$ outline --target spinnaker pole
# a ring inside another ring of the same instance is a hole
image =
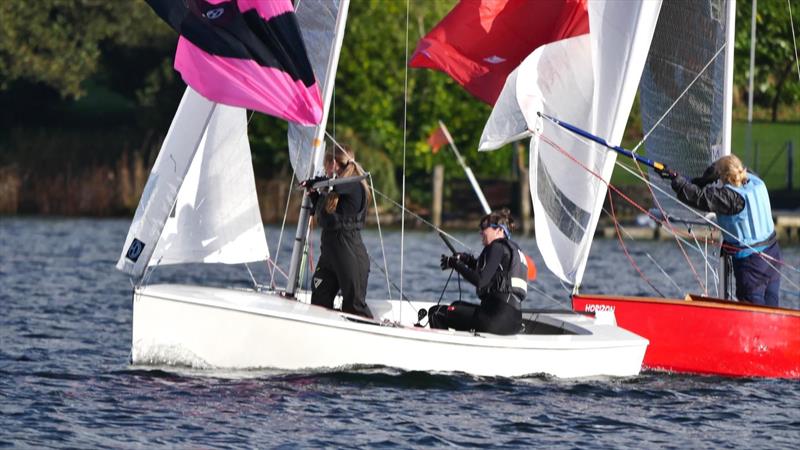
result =
[[[622,147],[609,144],[606,140],[573,125],[543,113],[539,112],[538,115],[569,131],[588,139],[616,152],[643,164],[656,170],[661,171],[668,167],[663,163],[652,160],[634,153]]]
[[[341,0],[336,21],[335,37],[336,41],[331,50],[331,56],[328,61],[327,74],[323,87],[323,113],[321,121],[317,126],[313,142],[312,173],[315,176],[323,174],[324,146],[324,139],[330,104],[334,87],[340,52],[343,40],[349,4],[349,0]],[[304,191],[293,247],[285,295],[294,296],[297,286],[302,256],[305,246],[309,223],[312,212],[312,202],[308,192]]]

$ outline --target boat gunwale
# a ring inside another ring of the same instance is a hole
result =
[[[690,299],[673,299],[649,297],[627,296],[619,296],[604,294],[577,294],[572,297],[573,301],[576,299],[587,301],[592,299],[596,299],[602,301],[617,301],[629,303],[659,304],[682,307],[711,308],[722,310],[742,311],[765,314],[776,314],[800,319],[800,310],[796,310],[787,308],[766,306],[753,304],[744,304],[734,301],[690,295]]]
[[[251,306],[232,307],[201,299],[184,298],[177,294],[150,293],[148,288],[169,287],[182,287],[194,289],[229,290],[224,288],[178,284],[158,284],[134,289],[134,300],[139,296],[254,315],[270,317],[315,325],[328,326],[347,331],[359,332],[386,337],[444,344],[499,349],[544,351],[576,351],[633,348],[649,345],[649,340],[622,328],[606,331],[616,335],[609,337],[599,337],[603,340],[597,345],[587,337],[599,338],[589,327],[606,327],[589,322],[586,335],[573,334],[565,335],[497,335],[488,333],[482,334],[451,330],[434,330],[422,327],[396,326],[384,326],[380,322],[364,323],[367,319],[336,310],[329,313],[340,320],[277,310],[260,311]],[[275,294],[238,289],[230,289],[245,296],[262,295],[280,299],[279,294]],[[309,307],[324,309],[318,306],[302,303]],[[571,324],[585,329],[584,325]],[[358,321],[348,320],[355,317]],[[545,342],[548,346],[542,346]]]

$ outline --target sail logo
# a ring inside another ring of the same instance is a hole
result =
[[[210,10],[205,13],[206,18],[210,20],[214,20],[219,18],[223,15],[225,11],[223,7],[219,7]]]
[[[135,263],[136,263],[142,252],[146,244],[135,238],[134,238],[126,254],[126,258],[130,260]]]
[[[484,61],[491,64],[498,64],[502,63],[506,61],[506,59],[496,55],[493,55],[482,60]]]

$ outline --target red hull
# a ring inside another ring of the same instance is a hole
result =
[[[800,311],[778,308],[763,307],[721,300],[695,297],[690,300],[670,300],[641,297],[625,297],[598,295],[575,295],[572,300],[573,310],[583,312],[591,312],[601,309],[613,309],[618,325],[650,340],[643,364],[647,368],[687,373],[753,377],[800,378]]]

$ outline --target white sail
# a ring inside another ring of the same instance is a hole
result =
[[[661,7],[661,0],[644,1],[633,4],[629,1],[614,0],[603,2],[589,2],[589,13],[595,81],[594,99],[592,105],[593,126],[589,129],[594,135],[603,136],[612,145],[620,145],[655,30]],[[590,223],[584,241],[576,254],[577,269],[573,279],[568,280],[576,286],[580,285],[591,245],[606,194],[607,184],[610,180],[617,154],[594,145],[597,155],[602,155],[596,162],[596,167],[600,168],[604,183],[594,184],[588,193],[594,201]]]
[[[333,80],[328,80],[328,72],[330,59],[339,54],[331,50],[336,41],[336,22],[340,5],[340,0],[302,0],[297,2],[295,11],[313,70],[323,92],[328,83],[333,83]],[[298,179],[303,180],[311,177],[314,142],[317,126],[304,126],[289,121],[288,130],[288,141],[290,161]],[[326,97],[323,108],[327,111],[330,99]],[[324,129],[326,124],[321,122],[320,126]]]
[[[246,110],[221,104],[216,107],[203,139],[180,189],[172,216],[167,221],[149,264],[208,263],[235,264],[269,259],[269,253],[259,208],[247,131]]]
[[[204,98],[192,89],[187,87],[152,170],[143,192],[117,264],[117,269],[140,278],[149,262],[165,224],[172,210],[182,183],[201,141],[216,104]]]
[[[537,131],[531,142],[530,173],[537,244],[548,268],[562,280],[578,286],[580,282],[615,160],[616,154],[580,139],[547,121],[542,121],[537,114],[543,112],[603,137],[612,144],[619,144],[627,120],[661,6],[661,1],[634,2],[612,1],[589,2],[590,34],[551,43],[534,51],[509,78],[482,136],[481,150],[489,150],[526,134],[519,122],[519,114],[524,115],[528,130]],[[510,95],[516,95],[517,103],[501,101]]]

